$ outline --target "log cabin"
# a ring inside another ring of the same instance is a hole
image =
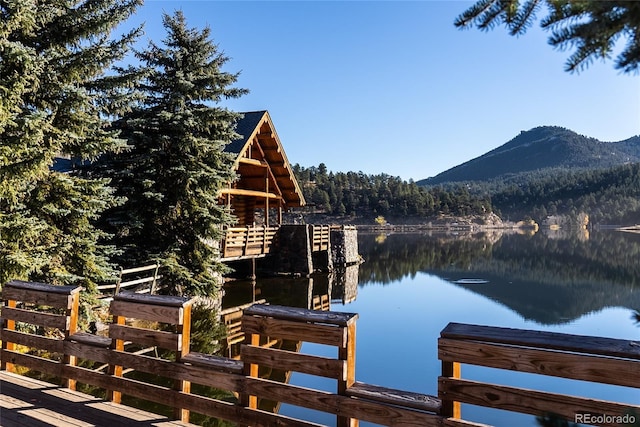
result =
[[[221,192],[222,201],[228,206],[237,218],[239,227],[249,227],[255,225],[270,226],[282,223],[282,214],[284,210],[304,206],[305,202],[303,195],[276,131],[268,111],[243,112],[243,117],[237,124],[237,133],[242,136],[225,147],[225,151],[235,156],[234,169],[238,178]],[[261,224],[257,224],[256,210],[262,210]],[[277,211],[277,218],[272,218],[270,211]]]

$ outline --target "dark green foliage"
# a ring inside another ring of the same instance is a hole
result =
[[[107,129],[108,116],[126,107],[129,98],[119,95],[121,86],[127,83],[127,76],[117,79],[106,77],[104,71],[123,57],[139,32],[135,30],[120,36],[112,36],[112,30],[134,12],[140,0],[65,1],[3,0],[0,4],[0,284],[10,279],[26,279],[68,284],[80,284],[92,290],[95,283],[105,278],[111,272],[107,260],[111,248],[100,246],[98,241],[104,236],[93,223],[103,210],[116,202],[105,181],[79,176],[75,173],[64,174],[50,170],[55,156],[66,154],[81,159],[91,159],[122,146],[116,131]]]
[[[366,175],[362,172],[328,173],[323,163],[317,167],[305,168],[297,164],[292,168],[303,191],[305,198],[315,204],[316,208],[329,214],[365,217],[386,216],[424,218],[441,214],[464,215],[482,214],[491,212],[491,205],[488,198],[471,196],[465,188],[459,188],[454,191],[445,191],[439,188],[425,190],[412,181],[408,182],[386,174],[374,175]]]
[[[569,57],[566,64],[566,71],[579,71],[595,59],[610,59],[616,49],[618,40],[626,43],[615,58],[615,67],[625,72],[637,72],[640,64],[640,2],[632,0],[586,1],[564,0],[480,0],[458,17],[454,23],[457,27],[464,28],[475,26],[483,30],[491,29],[497,25],[504,24],[511,35],[522,35],[536,20],[536,15],[544,5],[547,9],[547,15],[539,22],[542,28],[551,32],[548,40],[551,45],[560,49],[572,48],[573,52]]]
[[[640,224],[640,162],[607,169],[598,169],[579,171],[556,171],[552,174],[534,175],[527,181],[509,185],[505,183],[494,191],[491,197],[494,207],[506,217],[520,218],[527,214],[531,215],[536,221],[542,221],[547,215],[562,214],[574,216],[581,212],[588,213],[591,223],[626,224]]]
[[[112,178],[118,196],[128,199],[125,204],[108,212],[105,220],[116,237],[115,241],[124,251],[120,264],[131,265],[157,260],[164,266],[163,281],[175,293],[212,295],[216,291],[219,280],[215,273],[224,267],[216,261],[218,252],[210,243],[220,241],[222,225],[231,223],[230,213],[216,202],[220,188],[233,179],[232,158],[223,151],[225,145],[236,139],[235,124],[240,115],[216,105],[222,100],[241,96],[246,90],[230,87],[237,81],[237,75],[220,70],[228,59],[210,39],[210,30],[188,29],[181,11],[172,16],[166,15],[162,18],[168,35],[161,46],[151,42],[147,49],[136,54],[142,66],[127,71],[144,76],[140,90],[141,100],[131,111],[115,122],[115,126],[127,140],[129,148],[126,152],[102,159],[99,166],[99,174]]]

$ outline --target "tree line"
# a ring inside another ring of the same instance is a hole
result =
[[[640,223],[640,164],[634,163],[608,168],[567,170],[559,168],[528,172],[486,181],[471,181],[429,186],[420,186],[411,180],[407,181],[385,174],[370,175],[359,172],[332,172],[322,163],[317,166],[305,167],[295,164],[293,169],[307,201],[316,211],[335,216],[368,219],[380,215],[397,220],[430,219],[439,215],[461,216],[486,214],[493,211],[505,220],[516,221],[530,218],[541,224],[548,216],[564,216],[570,219],[577,219],[583,213],[588,215],[590,223],[631,225]]]
[[[492,209],[489,197],[472,196],[464,186],[450,191],[437,187],[427,189],[418,185],[411,180],[407,181],[385,174],[370,175],[359,172],[329,172],[323,162],[316,167],[304,167],[297,164],[293,166],[294,173],[301,187],[306,201],[318,210],[331,215],[366,218],[377,216],[425,218],[441,215],[463,216],[489,213]]]
[[[636,163],[603,169],[587,169],[575,171],[558,170],[549,172],[528,174],[510,182],[495,182],[484,185],[477,182],[473,190],[484,194],[491,193],[491,199],[495,210],[507,219],[521,219],[528,216],[539,222],[551,215],[566,215],[575,219],[582,212],[588,214],[591,223],[618,224],[628,225],[640,223],[640,164]]]

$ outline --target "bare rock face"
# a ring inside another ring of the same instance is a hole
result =
[[[488,214],[483,216],[484,225],[487,226],[495,228],[502,228],[504,225],[502,220],[499,216],[492,212]]]

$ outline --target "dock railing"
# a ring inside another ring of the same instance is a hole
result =
[[[74,389],[77,382],[108,390],[107,397],[116,403],[124,395],[169,406],[177,419],[188,421],[191,412],[250,426],[319,426],[315,423],[258,409],[258,399],[272,400],[334,414],[337,426],[357,426],[359,420],[390,426],[483,426],[461,418],[460,402],[540,415],[554,413],[571,420],[581,411],[614,415],[640,412],[640,405],[603,401],[463,380],[460,374],[460,364],[471,364],[638,387],[640,350],[627,341],[457,324],[451,324],[444,329],[439,344],[439,356],[443,364],[443,375],[439,379],[438,397],[357,382],[355,370],[357,314],[318,311],[279,306],[255,305],[244,310],[242,326],[247,336],[239,360],[191,351],[189,345],[192,299],[177,297],[120,293],[115,296],[110,308],[113,319],[106,337],[76,331],[79,288],[13,281],[5,284],[2,293],[2,368],[14,372],[19,365],[60,378],[64,386]],[[317,390],[269,380],[260,376],[260,368],[273,368],[332,378],[337,382],[335,391]],[[336,357],[327,357],[275,349],[262,344],[275,338],[317,343],[336,347]],[[170,350],[169,357],[149,356],[123,345],[125,341]],[[226,391],[228,398],[222,399],[204,395],[200,386]],[[87,368],[87,361],[109,365],[109,370]],[[154,323],[163,324],[161,330],[155,329]]]
[[[221,256],[223,260],[232,259],[255,258],[269,254],[279,227],[233,227],[225,230],[225,234],[222,242],[221,251]]]
[[[0,337],[2,344],[0,363],[0,370],[15,371],[17,365],[27,367],[36,371],[47,373],[59,378],[63,386],[75,389],[75,376],[69,374],[67,367],[74,367],[77,358],[64,344],[77,332],[80,292],[82,288],[71,286],[53,286],[48,284],[19,281],[13,281],[4,285],[2,292],[3,305],[2,310],[2,326]],[[22,346],[35,350],[31,352],[22,351]]]
[[[572,335],[559,333],[451,323],[442,331],[438,344],[439,358],[442,362],[442,375],[439,379],[438,394],[442,400],[442,414],[457,419],[462,418],[460,404],[464,403],[539,416],[551,416],[569,421],[590,424],[588,418],[603,426],[620,426],[630,419],[640,420],[640,405],[609,401],[462,379],[461,364],[480,366],[613,385],[640,388],[640,342],[618,339]],[[640,402],[640,390],[636,401]]]

